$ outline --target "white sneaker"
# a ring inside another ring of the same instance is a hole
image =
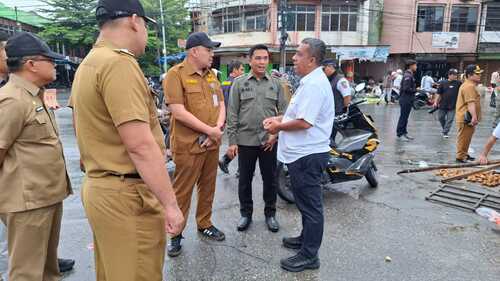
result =
[[[443,138],[448,139],[449,137],[449,135],[447,134],[443,134]]]

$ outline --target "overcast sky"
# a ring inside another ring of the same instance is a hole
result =
[[[13,7],[17,6],[19,9],[29,11],[36,10],[42,7],[40,6],[45,4],[40,1],[34,0],[0,0],[0,2],[8,6]]]

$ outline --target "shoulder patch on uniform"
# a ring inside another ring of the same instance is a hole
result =
[[[128,49],[114,49],[114,51],[120,54],[123,54],[131,56],[135,58],[135,55],[131,53]]]
[[[347,89],[349,86],[347,81],[346,80],[342,80],[340,83],[342,88]]]

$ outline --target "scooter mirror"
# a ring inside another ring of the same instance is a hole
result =
[[[356,92],[360,92],[361,91],[365,88],[366,84],[364,83],[365,82],[361,83],[357,85],[356,84],[355,90]]]

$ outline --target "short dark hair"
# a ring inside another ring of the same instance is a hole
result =
[[[23,57],[8,57],[7,60],[7,66],[10,73],[14,73],[19,72],[22,68],[25,62],[25,58]]]
[[[249,56],[250,58],[255,54],[253,53],[257,50],[263,50],[267,51],[268,55],[270,55],[270,54],[269,50],[267,46],[263,44],[259,44],[252,46],[249,51]]]
[[[231,61],[228,67],[228,72],[231,73],[236,69],[237,70],[244,64],[240,61],[234,60],[232,61]]]
[[[406,62],[406,69],[407,69],[412,65],[416,65],[417,63],[416,61],[412,59],[408,59]]]
[[[302,40],[302,44],[307,44],[309,47],[309,52],[311,56],[315,58],[317,66],[320,66],[324,60],[324,59],[326,52],[326,45],[322,40],[315,38],[307,38]]]

